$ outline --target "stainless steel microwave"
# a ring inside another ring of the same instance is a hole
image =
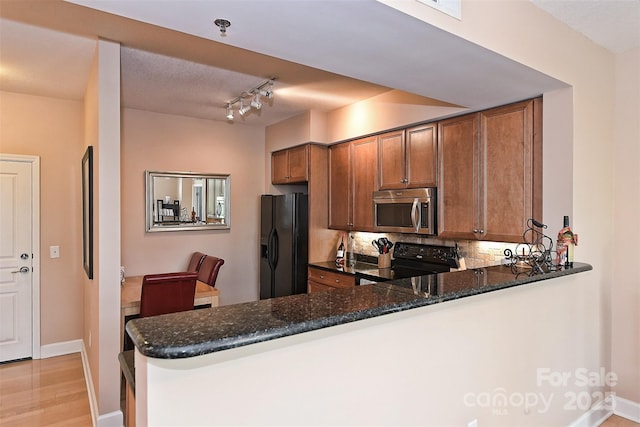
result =
[[[436,188],[420,188],[418,189],[394,190],[377,191],[373,193],[375,224],[376,231],[404,233],[413,233],[431,235],[436,235]]]

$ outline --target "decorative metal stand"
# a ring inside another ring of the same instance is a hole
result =
[[[513,274],[522,274],[533,275],[553,271],[560,268],[554,264],[551,255],[553,248],[553,240],[544,234],[540,229],[546,229],[547,225],[541,223],[531,218],[527,220],[527,228],[523,234],[523,242],[518,244],[515,249],[515,253],[510,249],[505,249],[504,254],[507,258]]]

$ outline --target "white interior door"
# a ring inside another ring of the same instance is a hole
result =
[[[33,356],[33,316],[32,309],[33,278],[32,217],[33,213],[32,170],[33,164],[29,162],[0,160],[0,361],[19,359]]]

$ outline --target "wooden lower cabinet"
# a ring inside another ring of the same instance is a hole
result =
[[[308,267],[308,293],[331,290],[339,288],[343,288],[354,287],[356,284],[354,275],[328,271],[313,267]]]

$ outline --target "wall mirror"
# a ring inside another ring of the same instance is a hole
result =
[[[212,229],[230,229],[230,224],[230,179],[229,175],[207,174],[183,172],[146,171],[146,232],[169,231],[178,231]]]

